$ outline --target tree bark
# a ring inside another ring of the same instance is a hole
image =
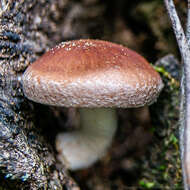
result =
[[[52,147],[53,146],[42,133],[39,126],[34,125],[35,117],[34,118],[35,106],[23,97],[21,85],[18,79],[26,68],[30,64],[39,56],[43,54],[47,49],[64,40],[82,37],[88,38],[93,36],[93,31],[89,21],[93,20],[93,24],[102,23],[97,19],[101,19],[101,15],[103,11],[103,6],[94,1],[95,7],[86,1],[82,4],[71,0],[51,0],[47,1],[41,0],[1,0],[0,3],[0,174],[0,186],[7,189],[79,189],[75,182],[68,176],[64,168],[56,159],[56,155]]]

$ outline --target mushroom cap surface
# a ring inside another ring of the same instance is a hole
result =
[[[23,91],[27,98],[39,103],[57,106],[72,107],[121,107],[125,108],[130,107],[138,107],[150,104],[155,101],[160,92],[163,87],[162,81],[159,75],[153,68],[144,58],[134,51],[120,45],[114,43],[98,40],[83,39],[65,42],[62,43],[50,50],[28,67],[22,77]]]

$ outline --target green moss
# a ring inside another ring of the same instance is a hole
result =
[[[139,185],[144,188],[149,189],[153,188],[155,185],[155,183],[154,182],[150,182],[142,180],[139,182]]]
[[[142,167],[144,171],[139,183],[139,187],[143,187],[146,189],[174,189],[178,190],[183,189],[182,180],[182,176],[180,156],[179,145],[179,127],[178,123],[179,117],[179,81],[171,75],[173,74],[164,68],[164,66],[156,66],[155,68],[161,75],[164,82],[165,86],[156,104],[154,104],[150,107],[150,111],[152,120],[153,130],[152,130],[154,135],[153,138],[152,145],[147,154],[146,161],[144,160]]]

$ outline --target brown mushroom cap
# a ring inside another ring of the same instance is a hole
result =
[[[22,78],[23,89],[26,96],[33,101],[45,104],[68,107],[137,107],[146,105],[152,103],[157,97],[163,86],[162,80],[159,75],[147,61],[141,56],[135,52],[123,46],[109,42],[98,40],[92,40],[79,40],[64,42],[49,51],[27,68]]]

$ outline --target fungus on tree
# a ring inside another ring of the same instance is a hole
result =
[[[135,52],[123,46],[109,42],[97,40],[84,39],[64,42],[49,51],[28,67],[22,78],[23,91],[26,97],[31,100],[43,104],[57,106],[78,108],[80,115],[80,130],[76,131],[58,134],[56,141],[56,148],[59,153],[59,157],[61,161],[67,160],[70,169],[74,170],[88,167],[104,155],[111,143],[117,126],[117,118],[115,108],[126,108],[139,107],[151,104],[155,101],[163,87],[162,81],[159,75],[147,61],[141,56]]]

